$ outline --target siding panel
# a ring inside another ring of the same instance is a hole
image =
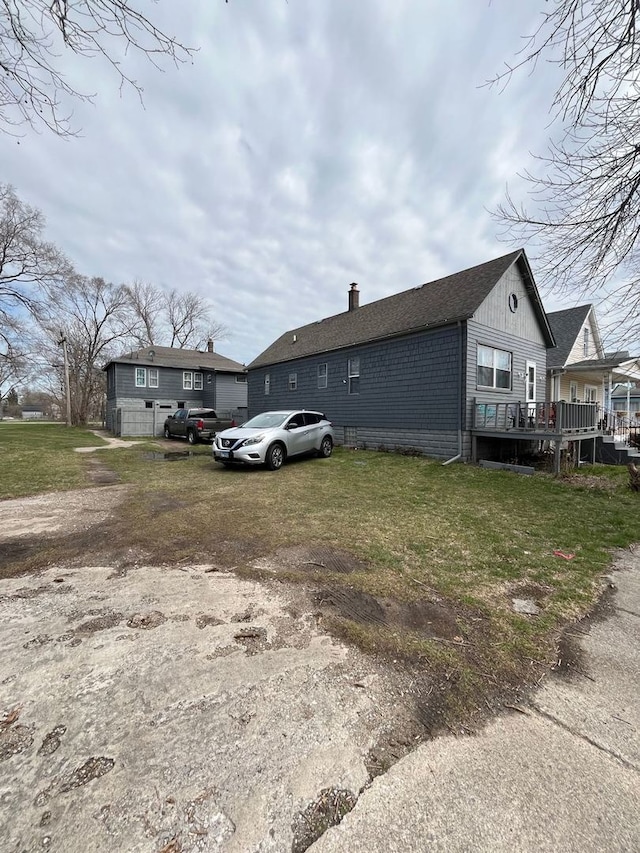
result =
[[[478,402],[512,401],[522,401],[526,400],[525,389],[525,381],[526,361],[536,362],[536,400],[545,401],[547,350],[543,343],[524,339],[484,325],[472,320],[467,323],[467,422],[470,428],[472,421],[472,405],[474,396]],[[512,390],[489,390],[479,389],[477,385],[477,348],[479,344],[490,346],[512,352]]]
[[[333,423],[338,434],[346,427],[357,427],[360,440],[369,445],[416,446],[433,455],[450,456],[451,439],[441,440],[442,435],[454,436],[454,454],[457,447],[459,338],[460,330],[456,325],[288,362],[283,364],[249,370],[249,416],[270,409],[308,408],[323,411]],[[359,394],[348,394],[348,362],[355,357],[360,359]],[[318,389],[318,364],[327,364],[327,388]],[[289,375],[296,373],[297,389],[289,391]],[[270,375],[270,394],[264,395],[265,373]]]
[[[531,306],[530,298],[525,287],[524,280],[518,268],[515,264],[505,272],[491,292],[474,314],[473,320],[479,324],[514,337],[534,342],[544,346],[544,338],[536,315]],[[509,307],[509,296],[512,292],[516,294],[518,301],[517,311],[512,312]]]

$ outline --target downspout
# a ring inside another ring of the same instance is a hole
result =
[[[462,324],[460,320],[457,322],[458,332],[458,413],[458,454],[442,463],[443,467],[459,460],[462,456],[462,452],[463,448],[462,443],[462,381],[463,369],[462,358],[463,354],[462,341]]]

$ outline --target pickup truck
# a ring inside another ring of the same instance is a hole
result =
[[[164,437],[169,440],[177,437],[186,438],[190,444],[195,444],[201,441],[206,442],[212,442],[217,432],[236,426],[236,422],[231,419],[218,418],[216,412],[212,409],[186,409],[182,408],[166,418],[164,425]]]

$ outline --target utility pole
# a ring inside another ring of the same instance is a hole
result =
[[[57,343],[63,347],[64,375],[65,385],[66,407],[66,424],[69,428],[71,425],[71,408],[70,389],[69,366],[68,362],[67,341],[62,330],[60,332],[60,339]]]

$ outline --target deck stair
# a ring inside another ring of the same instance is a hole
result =
[[[640,450],[630,445],[623,439],[618,438],[614,435],[604,435],[596,439],[596,461],[606,464],[626,465],[630,462],[637,464],[640,462]]]

